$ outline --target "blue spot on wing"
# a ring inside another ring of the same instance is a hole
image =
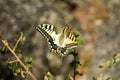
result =
[[[51,49],[57,50],[58,47],[60,47],[56,44],[54,42],[52,38],[51,39],[50,37],[49,42],[52,47]],[[63,53],[66,52],[67,48],[66,47],[62,47],[61,49],[61,53],[65,54]]]
[[[62,47],[64,48],[61,48],[61,53],[67,52],[66,51],[66,47]]]
[[[53,39],[51,38],[50,37],[49,42],[51,45],[54,45]]]
[[[50,37],[49,42],[52,47],[52,49],[57,50],[57,48],[60,47],[56,45],[58,44],[54,44],[52,37],[51,39]]]
[[[57,50],[58,46],[55,44],[51,47],[56,50]]]

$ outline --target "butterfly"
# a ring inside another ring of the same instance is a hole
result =
[[[75,48],[77,47],[76,36],[75,38],[75,33],[72,29],[67,26],[63,27],[64,28],[53,26],[55,25],[46,24],[43,24],[35,26],[35,29],[41,33],[47,40],[47,41],[50,46],[52,52],[57,53],[63,56],[64,56],[70,52],[68,51],[70,51]]]

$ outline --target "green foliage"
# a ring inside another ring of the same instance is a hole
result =
[[[18,42],[19,44],[21,42],[22,44],[25,40],[25,34],[22,32],[21,31],[19,35],[17,35],[17,38],[20,37],[18,38],[20,39],[15,39],[16,43],[13,47],[13,51],[14,50],[18,52],[21,52],[21,50],[17,50],[18,46]]]
[[[6,46],[3,46],[1,50],[2,53],[5,53],[7,50]]]
[[[22,78],[25,78],[26,74],[23,68],[19,63],[17,60],[11,61],[12,60],[8,60],[7,63],[9,68],[12,70],[14,76],[15,75],[16,76],[21,75]]]
[[[117,53],[113,55],[113,64],[117,63],[120,59],[118,56],[120,55],[120,53]]]
[[[104,79],[107,80],[116,80],[113,78],[106,78],[108,79]]]
[[[78,45],[82,45],[83,43],[83,41],[79,39],[76,40],[76,41]],[[75,36],[76,38],[80,36],[78,33],[75,33]]]
[[[21,41],[22,42],[24,42],[26,38],[25,35],[25,33],[21,32],[20,34],[22,38]]]
[[[26,63],[28,68],[30,69],[32,65],[34,62],[32,58],[30,57],[31,58],[26,58],[25,61]]]
[[[16,50],[18,46],[19,45],[15,45],[12,47]]]
[[[80,36],[78,33],[75,33],[75,36],[76,38]]]
[[[21,76],[21,78],[25,80],[29,80],[28,77],[30,77],[34,80],[36,80],[35,76],[31,73],[30,69],[33,63],[33,59],[31,58],[27,58],[25,59],[26,65],[23,63],[17,55],[16,52],[18,50],[16,50],[18,47],[19,43],[24,41],[25,39],[24,33],[22,32],[21,32],[18,39],[16,39],[16,42],[14,46],[13,47],[13,48],[10,47],[8,42],[6,41],[8,40],[3,40],[1,41],[5,44],[4,45],[2,49],[3,52],[5,52],[7,48],[11,53],[11,55],[12,53],[14,57],[10,58],[8,58],[10,59],[6,61],[8,66],[12,71],[15,76],[19,76],[17,75]]]
[[[83,43],[83,41],[79,39],[76,40],[76,41],[78,45],[82,45]]]

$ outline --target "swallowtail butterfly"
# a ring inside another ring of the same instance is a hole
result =
[[[62,56],[66,55],[69,51],[77,47],[76,39],[75,34],[72,30],[71,28],[70,30],[70,28],[66,26],[62,28],[61,27],[57,27],[53,25],[45,24],[40,24],[42,25],[38,25],[35,27],[37,31],[39,31],[47,40],[49,45],[50,45],[52,53],[53,52],[58,53],[62,55]]]

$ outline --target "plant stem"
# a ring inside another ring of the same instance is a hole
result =
[[[74,63],[75,61],[74,65],[74,69],[73,73],[74,71],[73,80],[75,80],[76,76],[76,57],[78,56],[74,55]],[[74,52],[75,53],[76,53],[75,49]]]
[[[14,51],[16,49],[12,50],[8,44],[9,43],[5,40],[2,40],[2,41],[4,44],[10,51],[16,59],[23,67],[26,71],[33,79],[33,80],[37,80],[35,77],[24,64],[19,58]]]

